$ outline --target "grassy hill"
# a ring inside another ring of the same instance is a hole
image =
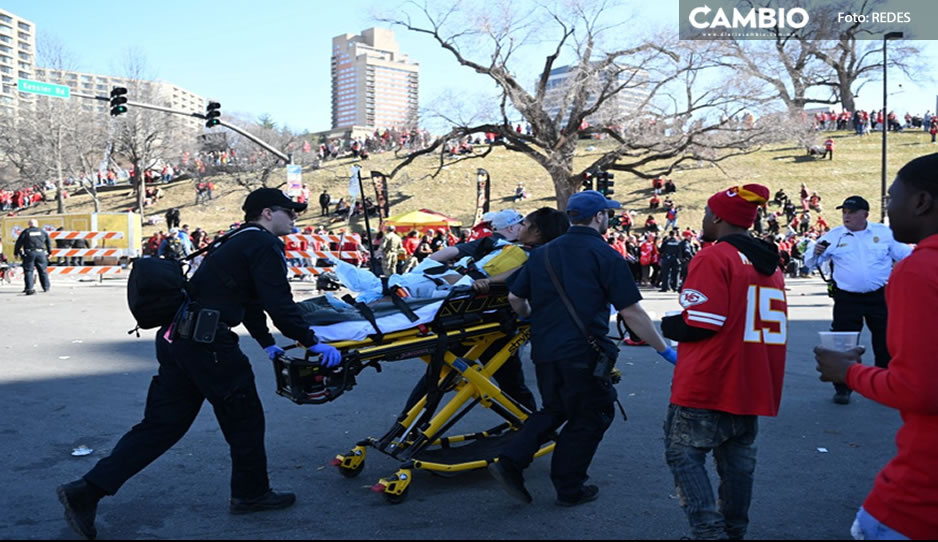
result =
[[[738,184],[757,182],[768,186],[773,193],[781,187],[790,195],[797,195],[801,182],[821,194],[825,217],[832,226],[840,224],[839,212],[833,208],[847,197],[857,193],[871,202],[871,218],[879,221],[881,136],[877,134],[859,137],[847,132],[835,132],[835,160],[823,160],[806,156],[804,148],[790,144],[768,147],[750,155],[732,158],[715,166],[708,165],[675,171],[671,176],[679,189],[672,197],[682,209],[679,225],[699,228],[706,199],[718,190]],[[521,213],[555,204],[553,185],[545,170],[525,156],[498,147],[487,158],[467,160],[445,167],[435,179],[428,177],[440,162],[438,156],[418,159],[390,182],[389,191],[392,215],[425,207],[470,223],[474,213],[476,168],[485,168],[492,177],[492,209],[509,208],[516,184],[523,181],[531,197],[515,206]],[[162,216],[169,207],[180,207],[182,222],[209,230],[227,229],[228,225],[242,218],[240,206],[247,192],[227,175],[215,175],[215,200],[208,205],[194,205],[195,191],[193,182],[180,182],[164,187],[164,197],[145,214]],[[328,162],[321,170],[304,169],[303,178],[310,191],[313,202],[308,212],[297,221],[300,226],[328,224],[319,215],[317,200],[322,189],[328,189],[335,202],[347,193],[350,168],[356,161],[349,159]],[[919,130],[889,135],[889,183],[902,165],[915,157],[935,152],[938,148],[930,144],[930,136]],[[648,215],[647,202],[651,194],[650,181],[617,172],[613,197],[627,208],[638,210],[637,225]],[[125,211],[133,207],[133,194],[127,190],[102,194],[102,211]],[[397,162],[391,153],[373,156],[361,164],[365,175],[371,170],[390,171]],[[587,165],[592,155],[601,153],[603,143],[582,141],[576,161],[577,168]],[[92,212],[91,197],[77,193],[67,200],[67,212]],[[55,202],[50,202],[29,210],[22,214],[49,214],[55,212]],[[271,186],[285,183],[285,167],[272,177]],[[351,226],[356,232],[364,229],[362,218],[356,217]],[[166,226],[145,226],[146,236]],[[663,211],[655,213],[660,225],[664,223]],[[373,195],[370,183],[366,179],[365,192]],[[325,227],[335,229],[346,224],[334,223]],[[818,143],[827,137],[819,134]]]

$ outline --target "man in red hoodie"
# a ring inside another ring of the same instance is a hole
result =
[[[859,365],[863,347],[857,347],[845,352],[814,348],[821,380],[844,384],[866,397],[899,410],[904,424],[896,435],[897,454],[876,477],[873,489],[858,512],[851,533],[858,539],[938,539],[938,392],[938,343],[934,339],[934,308],[938,303],[938,214],[938,153],[914,159],[901,169],[889,190],[890,201],[888,207],[890,227],[897,241],[918,244],[913,252],[894,267],[885,291],[889,317],[887,324],[887,345],[892,357],[887,368]]]

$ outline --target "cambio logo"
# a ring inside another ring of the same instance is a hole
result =
[[[701,29],[713,29],[718,28],[733,29],[748,28],[753,29],[784,28],[801,29],[809,23],[809,16],[807,11],[801,8],[793,8],[789,9],[781,8],[752,8],[745,15],[736,8],[732,9],[732,17],[728,16],[722,7],[715,11],[713,18],[708,20],[707,16],[713,11],[708,5],[690,10],[689,21],[694,28]]]

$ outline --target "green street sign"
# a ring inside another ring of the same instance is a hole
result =
[[[52,84],[24,79],[18,79],[18,91],[66,99],[70,97],[70,90],[69,86]]]

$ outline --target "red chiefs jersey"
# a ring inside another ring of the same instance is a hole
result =
[[[680,406],[716,410],[741,415],[776,415],[780,404],[784,371],[788,327],[786,296],[783,275],[778,268],[770,277],[758,272],[746,256],[729,242],[720,242],[702,250],[692,259],[680,299],[683,309],[682,317],[686,325],[716,331],[715,335],[703,340],[680,343],[672,388],[671,402]]]

